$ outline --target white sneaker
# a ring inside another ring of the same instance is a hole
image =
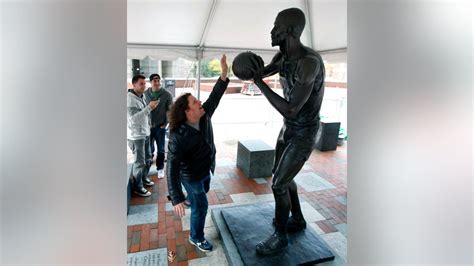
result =
[[[158,178],[160,179],[164,178],[164,171],[165,170],[161,169],[159,170],[158,171]]]
[[[133,191],[134,193],[140,196],[145,197],[151,196],[152,193],[144,188],[143,187],[139,189]]]

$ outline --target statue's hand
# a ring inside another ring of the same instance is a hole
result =
[[[252,80],[255,82],[260,81],[262,80],[263,76],[263,71],[257,71],[254,76]]]
[[[253,64],[255,67],[253,79],[255,81],[262,80],[264,71],[264,62],[262,58],[259,56],[257,55],[252,58]]]
[[[249,80],[253,79],[257,72],[263,71],[264,67],[264,63],[261,57],[252,52],[249,51],[238,54],[234,59],[232,66],[233,71],[236,77],[242,80]]]

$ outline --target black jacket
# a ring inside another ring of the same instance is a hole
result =
[[[185,123],[180,125],[175,128],[170,130],[168,149],[167,178],[169,194],[173,205],[183,202],[185,199],[181,186],[181,179],[188,180],[200,180],[208,175],[210,171],[214,172],[215,166],[215,157],[216,151],[213,138],[213,132],[211,118],[221,99],[227,87],[229,80],[223,81],[219,78],[214,87],[207,101],[202,104],[205,113],[199,122],[199,131]]]

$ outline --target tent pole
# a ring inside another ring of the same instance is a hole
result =
[[[197,98],[199,101],[200,97],[200,82],[201,70],[200,72],[201,66],[201,59],[198,59],[197,70],[198,68],[197,75],[196,83],[197,91]]]
[[[209,11],[205,26],[202,32],[200,41],[199,46],[199,47],[203,47],[204,46],[207,35],[209,28],[210,25],[213,19],[217,4],[217,0],[213,0],[213,2]]]
[[[187,50],[191,49],[193,50],[200,49],[204,49],[207,51],[232,52],[239,52],[252,51],[258,53],[266,53],[264,52],[275,54],[279,49],[264,49],[248,47],[247,48],[237,47],[230,47],[208,46],[204,46],[200,47],[193,45],[174,45],[152,44],[128,43],[127,44],[127,48],[131,48],[140,49],[140,48],[147,49],[168,49],[181,50],[179,49]],[[338,48],[329,49],[321,50],[314,50],[320,53],[333,53],[346,52],[348,47],[340,47]]]
[[[198,58],[197,69],[196,85],[197,89],[197,99],[200,100],[200,92],[201,74],[201,65],[202,61],[203,53],[202,49],[198,49],[197,52],[197,60]]]

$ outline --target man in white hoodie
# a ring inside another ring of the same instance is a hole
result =
[[[159,101],[150,101],[147,106],[142,96],[146,87],[145,77],[141,75],[137,75],[132,78],[133,89],[129,89],[127,95],[127,134],[128,144],[135,157],[135,161],[132,167],[132,174],[134,179],[133,190],[134,193],[141,196],[146,197],[150,196],[152,194],[143,186],[151,186],[155,183],[147,177],[151,164],[151,159],[150,142],[149,138],[150,134],[150,112],[158,106]]]

